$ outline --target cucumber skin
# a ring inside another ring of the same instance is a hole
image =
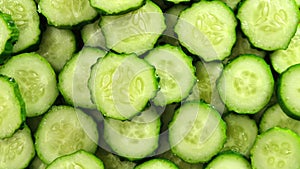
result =
[[[19,37],[19,30],[16,25],[11,16],[11,15],[4,13],[0,11],[0,17],[6,21],[7,23],[7,27],[11,30],[10,39],[7,40],[4,50],[1,54],[0,52],[0,64],[3,64],[6,60],[10,58],[12,53],[14,44],[15,44]]]
[[[17,82],[12,78],[9,77],[5,75],[0,74],[0,78],[3,78],[13,86],[14,92],[15,95],[18,100],[20,105],[21,117],[22,124],[19,126],[23,126],[21,125],[25,124],[26,116],[26,112],[25,103],[20,93],[19,87]],[[13,135],[18,129],[19,131],[19,128],[15,130],[15,132],[10,135],[6,136],[9,137],[13,136]]]
[[[106,10],[92,5],[92,1],[94,0],[89,0],[92,7],[94,7],[98,13],[102,16],[103,15],[120,15],[125,14],[127,13],[138,9],[142,6],[146,4],[146,0],[143,0],[142,3],[141,3],[138,5],[134,7],[129,8],[126,10],[119,12],[107,12]]]
[[[300,114],[298,115],[295,114],[292,110],[287,107],[285,103],[284,98],[282,98],[280,93],[281,89],[282,79],[283,74],[296,66],[300,67],[300,64],[295,64],[297,65],[294,65],[290,67],[283,72],[279,75],[279,79],[276,86],[277,86],[276,95],[278,100],[278,104],[279,104],[281,108],[288,116],[297,120],[300,120]],[[298,113],[300,113],[299,111]]]

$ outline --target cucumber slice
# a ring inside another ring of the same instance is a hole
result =
[[[69,60],[60,73],[58,77],[59,81],[58,86],[60,92],[63,96],[66,102],[76,107],[88,108],[92,109],[96,108],[96,104],[92,103],[90,91],[88,87],[88,81],[92,65],[96,63],[98,59],[103,57],[106,53],[106,52],[96,48],[85,47],[78,53]]]
[[[54,71],[49,63],[44,58],[37,54],[33,53],[23,53],[13,57],[4,64],[0,69],[0,73],[14,78],[19,85],[21,94],[24,100],[26,108],[26,116],[31,117],[40,115],[47,111],[54,102],[58,96],[58,92],[55,72]]]
[[[19,30],[15,24],[15,23],[9,14],[3,13],[0,10],[0,32],[1,36],[0,43],[0,64],[3,64],[6,59],[10,57],[8,56],[6,56],[11,54],[13,50],[13,45],[15,44],[19,37]]]
[[[170,161],[165,159],[155,158],[150,160],[149,160],[135,167],[135,169],[155,169],[153,168],[158,169],[158,168],[161,169],[179,169],[174,163]]]
[[[226,122],[227,126],[227,139],[222,151],[232,151],[243,155],[247,157],[249,156],[250,150],[252,147],[255,141],[256,137],[258,133],[258,129],[255,120],[248,118],[250,117],[246,115],[242,115],[231,113],[224,117],[224,121]]]
[[[106,49],[106,47],[105,38],[99,25],[100,19],[99,19],[94,22],[86,25],[81,29],[81,36],[84,43],[84,46],[91,47],[96,47],[107,50]]]
[[[128,119],[132,117],[142,111],[150,99],[154,97],[158,88],[158,84],[155,73],[155,69],[145,61],[139,58],[134,54],[127,55],[125,54],[116,54],[109,52],[104,58],[99,60],[92,68],[91,76],[89,82],[89,87],[91,90],[93,100],[97,106],[97,108],[104,116],[122,120]]]
[[[34,159],[32,161],[28,168],[31,169],[46,169],[47,165],[41,161],[39,157],[36,155]]]
[[[96,156],[102,160],[106,169],[121,169],[119,168],[126,169],[134,169],[134,168],[136,165],[136,163],[131,161],[123,160],[125,159],[120,159],[120,157],[112,153],[106,151],[106,150],[99,148],[98,149],[95,154],[96,154]]]
[[[19,130],[11,137],[3,139],[0,139],[0,168],[3,169],[13,169],[26,168],[34,157],[35,155],[35,151],[30,129],[25,125],[24,128]]]
[[[208,104],[201,102],[186,102],[176,111],[172,121],[169,126],[169,140],[172,152],[187,162],[192,163],[206,162],[208,161],[221,150],[226,140],[226,124],[221,118],[220,114]]]
[[[181,44],[187,48],[190,52],[198,56],[206,61],[221,60],[225,58],[230,55],[233,46],[236,40],[236,33],[235,29],[237,24],[234,14],[229,7],[222,2],[218,1],[202,1],[193,4],[192,7],[188,8],[181,12],[177,23],[175,27],[175,31]]]
[[[83,150],[80,150],[72,154],[60,157],[55,160],[49,165],[48,164],[47,169],[70,168],[79,169],[89,168],[87,169],[104,169],[104,166],[102,161],[92,154]]]
[[[113,151],[118,155],[132,160],[141,159],[146,157],[150,155],[155,151],[158,146],[160,127],[160,120],[158,115],[155,110],[150,108],[143,111],[140,115],[136,116],[130,121],[123,121],[112,119],[105,119],[104,124],[104,138]]]
[[[25,105],[20,93],[19,88],[17,84],[14,80],[2,75],[0,75],[0,94],[1,92],[0,99],[0,139],[12,136],[25,120],[26,113],[25,109]]]
[[[261,120],[259,124],[259,130],[261,134],[271,128],[276,127],[286,128],[291,130],[298,134],[300,137],[300,121],[292,118],[286,115],[283,111],[278,103],[276,103],[267,109],[262,116]]]
[[[124,53],[128,54],[132,53],[141,54],[148,50],[152,49],[157,40],[164,31],[166,27],[163,14],[160,8],[150,0],[147,0],[145,5],[138,9],[134,11],[127,13],[123,15],[111,16],[103,16],[100,23],[100,26],[106,39],[106,44],[108,48],[113,50],[119,53]]]
[[[83,150],[93,153],[95,152],[97,147],[98,137],[97,125],[92,118],[80,110],[72,107],[66,106],[53,106],[45,115],[42,120],[35,135],[35,140],[36,150],[39,157],[44,163],[49,164],[57,158],[66,155],[70,154],[82,149]]]
[[[41,42],[39,46],[39,50],[36,52],[39,54],[45,58],[46,58],[56,72],[60,72],[63,67],[68,60],[72,57],[76,49],[76,43],[75,36],[71,30],[68,30],[60,29],[50,26],[48,26],[44,32],[43,31]]]
[[[277,94],[278,102],[283,111],[289,116],[296,119],[300,120],[300,105],[298,99],[299,101],[300,95],[300,89],[298,84],[300,84],[300,64],[296,64],[296,65],[290,67],[280,75],[277,90]]]
[[[40,0],[38,4],[38,11],[41,13],[46,17],[49,24],[52,25],[59,27],[70,27],[78,25],[81,23],[86,22],[92,20],[98,15],[96,10],[90,5],[89,0]]]
[[[242,0],[221,0],[234,11],[237,9],[238,5],[241,1]]]
[[[195,84],[191,93],[186,100],[187,101],[197,101],[202,100],[205,102],[210,104],[216,108],[219,112],[220,113],[224,113],[225,109],[225,106],[220,97],[216,87],[216,83],[223,70],[223,64],[220,62],[207,62],[197,61],[195,65],[196,69],[196,75],[197,79],[196,86]]]
[[[249,162],[241,155],[233,153],[224,153],[217,156],[210,162],[209,162],[205,168],[206,169],[252,169],[252,168]]]
[[[278,50],[270,54],[270,59],[273,67],[278,73],[282,73],[284,71],[289,67],[293,65],[298,64],[300,63],[300,24],[298,24],[297,32],[295,34],[291,40],[286,50]]]
[[[274,87],[274,81],[271,70],[269,66],[265,61],[265,60],[258,56],[249,54],[247,55],[241,55],[235,59],[225,66],[224,70],[218,80],[217,87],[221,98],[226,105],[228,109],[236,112],[242,114],[252,114],[256,113],[266,106],[272,95]]]
[[[258,136],[254,145],[251,151],[251,159],[252,167],[256,169],[296,169],[300,168],[300,165],[299,161],[300,157],[300,137],[295,133],[289,130],[276,127],[265,132]]]
[[[153,101],[156,105],[163,106],[175,102],[179,102],[188,96],[196,81],[195,70],[192,64],[192,58],[188,56],[178,47],[173,46],[169,45],[166,45],[157,47],[152,50],[146,55],[145,60],[147,61],[156,68],[156,72],[160,79],[159,83],[160,89],[155,97],[154,97]]]
[[[35,1],[33,0],[0,0],[0,11],[1,11],[10,15],[14,21],[19,31],[19,36],[17,42],[14,44],[13,49],[13,53],[18,53],[34,45],[38,42],[41,31],[40,32],[39,26],[40,22],[36,7]]]
[[[126,13],[130,11],[138,8],[144,4],[145,2],[145,0],[120,0],[116,1],[104,0],[90,0],[91,6],[97,9],[101,12],[105,14],[111,15],[112,14]]]
[[[294,0],[271,0],[273,1],[265,0],[245,0],[242,4],[238,10],[237,17],[240,21],[242,30],[249,39],[252,44],[256,47],[269,51],[281,49],[286,49],[291,39],[295,34],[300,17],[300,13],[296,3]]]

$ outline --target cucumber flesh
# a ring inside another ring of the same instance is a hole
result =
[[[273,1],[265,0],[247,0],[242,3],[238,11],[237,16],[241,23],[241,27],[244,34],[248,37],[250,41],[255,47],[269,51],[281,49],[286,49],[291,39],[294,35],[296,31],[300,18],[300,13],[296,3],[294,0],[271,0]]]
[[[224,153],[217,156],[210,162],[208,164],[205,169],[252,169],[250,164],[242,155],[233,153]]]
[[[300,137],[295,133],[289,130],[276,127],[265,132],[258,136],[254,145],[251,151],[251,163],[253,168],[262,169],[275,169],[279,168],[284,169],[296,169],[300,168],[300,165],[299,161],[300,157],[300,151],[298,151],[300,148]]]

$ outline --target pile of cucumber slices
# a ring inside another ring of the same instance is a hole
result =
[[[0,0],[0,169],[132,169],[300,169],[300,0],[294,0],[97,0]]]

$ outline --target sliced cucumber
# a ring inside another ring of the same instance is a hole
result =
[[[30,129],[25,125],[24,128],[19,130],[11,137],[3,139],[0,139],[0,168],[3,169],[16,169],[25,168],[29,165],[30,161],[34,158],[35,154],[35,150],[32,138]]]
[[[249,39],[252,44],[256,47],[269,51],[287,48],[289,43],[291,39],[294,35],[296,31],[300,18],[300,13],[295,0],[245,0],[242,4],[238,10],[237,18],[240,20],[242,30]]]
[[[300,137],[295,133],[290,130],[275,127],[265,132],[258,136],[254,145],[251,151],[251,163],[253,168],[258,169],[296,169],[300,168],[300,162],[299,164],[300,154]]]
[[[220,114],[208,104],[201,102],[187,102],[182,105],[175,113],[174,117],[169,126],[169,140],[172,152],[187,162],[192,163],[206,162],[208,161],[221,150],[226,140],[226,124],[221,118]]]
[[[224,121],[226,122],[227,126],[227,139],[222,151],[232,151],[243,155],[247,157],[249,156],[250,150],[252,147],[255,141],[256,137],[258,133],[258,128],[256,124],[255,120],[249,118],[249,116],[245,115],[240,115],[232,113],[230,113],[224,117]]]
[[[78,53],[69,60],[60,73],[58,77],[59,82],[58,87],[60,92],[63,96],[66,102],[76,107],[90,108],[91,109],[96,108],[95,104],[92,103],[90,91],[88,87],[88,81],[92,65],[96,63],[98,59],[103,57],[106,53],[106,52],[96,48],[85,47]]]
[[[158,115],[154,109],[147,109],[140,114],[141,115],[136,116],[130,121],[123,121],[112,119],[105,119],[104,126],[104,138],[113,151],[118,155],[132,160],[144,158],[152,154],[157,148],[159,144],[160,120]]]
[[[19,30],[15,24],[15,23],[9,14],[3,13],[0,10],[0,32],[1,36],[0,43],[0,64],[3,64],[4,62],[9,56],[6,56],[11,54],[13,50],[13,45],[15,44],[19,37]]]
[[[55,73],[51,66],[46,59],[35,53],[23,53],[13,57],[4,64],[0,69],[0,73],[8,76],[14,78],[19,85],[21,94],[24,100],[26,108],[26,116],[31,117],[40,115],[47,111],[57,98],[58,94],[57,84],[56,77]]]
[[[192,64],[192,58],[188,56],[178,47],[173,46],[169,45],[166,45],[157,47],[152,50],[146,55],[145,60],[147,61],[156,68],[156,72],[160,79],[159,83],[160,89],[156,95],[153,100],[156,105],[163,106],[175,102],[179,102],[188,96],[194,85],[196,81],[195,70]]]
[[[115,1],[105,0],[90,0],[91,6],[97,9],[101,12],[105,14],[113,14],[126,13],[134,9],[136,9],[143,5],[145,2],[145,0],[119,0]]]
[[[234,11],[237,9],[238,5],[241,1],[242,0],[221,0]]]
[[[160,8],[150,0],[147,0],[145,5],[140,8],[136,10],[122,15],[112,16],[103,16],[100,23],[100,26],[106,39],[106,44],[108,48],[113,50],[119,53],[125,53],[129,54],[131,53],[142,54],[148,50],[152,49],[157,40],[163,32],[166,27],[163,14]]]
[[[52,162],[52,163],[47,166],[47,169],[55,169],[64,168],[81,169],[85,169],[83,168],[90,169],[104,169],[104,166],[102,161],[92,154],[83,150],[80,150],[72,154],[63,156],[58,158]]]
[[[86,25],[81,29],[81,36],[84,43],[84,46],[91,47],[97,47],[102,49],[106,49],[106,47],[105,38],[99,25],[100,19],[99,19],[94,22]]]
[[[256,113],[262,109],[267,104],[271,97],[274,89],[274,81],[272,73],[269,65],[265,61],[265,60],[258,56],[249,54],[247,55],[241,55],[235,59],[225,66],[224,70],[218,80],[217,87],[221,98],[226,105],[228,109],[236,112],[242,114],[252,114]]]
[[[46,169],[47,166],[44,162],[43,163],[37,155],[35,157],[31,162],[31,163],[28,168],[31,169]]]
[[[174,163],[168,160],[159,158],[156,158],[149,160],[135,167],[135,169],[179,169]]]
[[[48,26],[44,32],[43,31],[41,42],[39,46],[39,50],[36,52],[39,54],[48,60],[48,61],[56,72],[60,72],[60,71],[68,60],[72,57],[76,49],[76,43],[75,36],[71,30],[68,30],[60,29],[50,26]]]
[[[274,104],[266,110],[262,116],[261,120],[259,124],[259,131],[262,133],[266,131],[271,128],[276,127],[286,128],[291,130],[298,134],[300,137],[300,121],[292,118],[286,115],[281,108],[279,104]]]
[[[1,11],[10,15],[16,24],[19,31],[19,36],[17,41],[14,45],[13,50],[14,53],[18,53],[34,45],[38,42],[39,38],[41,32],[39,26],[40,22],[36,7],[35,1],[33,0],[0,0],[0,11]]]
[[[206,169],[252,169],[252,168],[249,162],[241,155],[233,153],[224,153],[217,156],[210,162],[209,162],[205,168]]]
[[[297,32],[295,34],[291,40],[286,50],[278,50],[269,55],[271,56],[270,57],[273,68],[279,73],[281,73],[289,67],[295,64],[299,64],[300,62],[300,24],[298,24]]]
[[[300,120],[300,106],[299,102],[300,94],[300,85],[299,87],[300,81],[300,64],[296,64],[296,65],[290,67],[280,75],[277,90],[277,94],[278,102],[283,111],[289,116],[296,119]]]
[[[25,120],[26,113],[25,109],[25,105],[20,93],[19,88],[15,80],[2,75],[0,75],[0,94],[1,92],[0,99],[0,139],[3,138],[12,136],[15,132],[21,126]]]
[[[99,148],[98,149],[95,154],[96,154],[96,156],[102,160],[106,169],[121,169],[119,168],[126,169],[134,169],[134,168],[136,165],[136,163],[132,161],[126,160],[125,160],[114,154],[103,149]]]
[[[177,33],[179,41],[192,53],[197,55],[205,60],[205,61],[222,60],[230,55],[233,46],[236,40],[236,33],[235,29],[237,24],[234,14],[229,7],[222,2],[218,1],[202,1],[193,4],[192,7],[188,8],[181,12],[177,23],[175,27],[175,32]]]
[[[44,163],[49,164],[57,158],[66,155],[70,154],[82,149],[83,150],[93,153],[95,152],[97,147],[98,137],[97,125],[90,116],[86,115],[85,113],[78,109],[74,109],[73,107],[65,106],[53,106],[45,115],[42,120],[35,135],[35,140],[36,150],[39,157]]]
[[[38,11],[44,15],[46,17],[49,24],[52,25],[60,27],[70,27],[75,26],[83,22],[89,21],[94,19],[97,15],[97,11],[90,5],[89,0],[39,0],[38,7]]]
[[[123,120],[128,119],[132,117],[142,111],[150,99],[154,97],[158,88],[158,84],[155,73],[155,69],[145,61],[139,58],[134,54],[127,55],[123,54],[115,54],[110,52],[102,59],[101,59],[93,66],[89,83],[89,88],[91,89],[92,97],[98,109],[104,116]]]
[[[223,64],[220,62],[207,62],[197,61],[195,64],[196,70],[196,74],[197,80],[196,85],[194,85],[192,92],[186,100],[189,101],[197,101],[202,100],[205,102],[210,104],[216,108],[219,112],[220,113],[224,113],[225,109],[225,106],[220,97],[216,87],[216,83],[223,70]]]

